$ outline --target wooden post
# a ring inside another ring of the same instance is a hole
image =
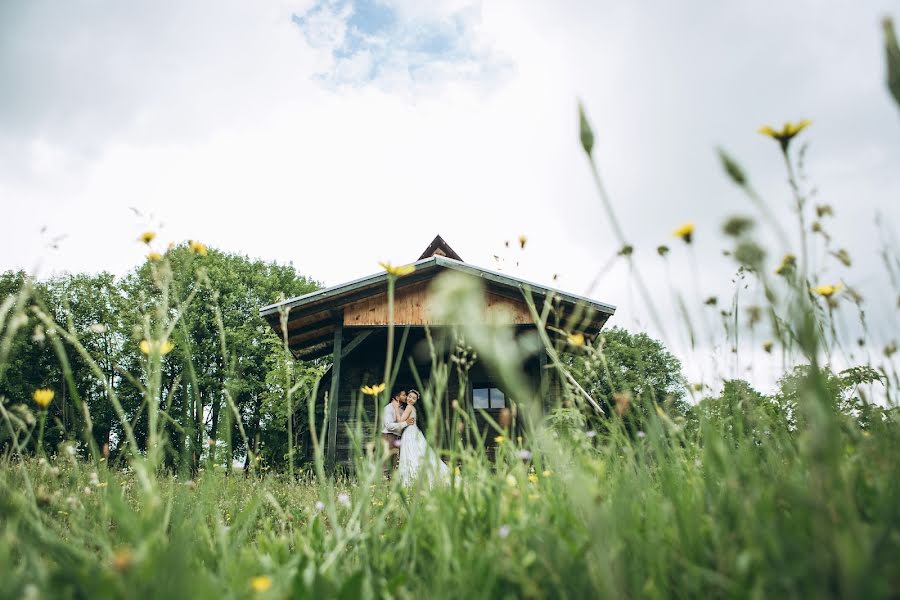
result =
[[[333,470],[336,465],[336,456],[338,404],[340,393],[341,368],[343,333],[343,320],[337,322],[334,333],[332,376],[329,397],[329,406],[327,440],[326,463],[329,469]]]
[[[550,390],[549,374],[547,368],[547,352],[545,348],[542,348],[539,354],[539,377],[538,381],[539,389],[539,396],[541,400],[541,406],[542,412],[546,413],[547,408],[549,403],[548,398]]]

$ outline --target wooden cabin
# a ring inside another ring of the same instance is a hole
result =
[[[363,420],[366,436],[373,439],[381,435],[372,431],[377,408],[371,400],[360,405],[360,388],[383,382],[387,347],[388,311],[388,274],[383,271],[360,279],[324,289],[262,308],[261,314],[279,335],[283,336],[282,323],[286,321],[288,346],[298,360],[309,360],[330,357],[331,364],[320,384],[316,399],[317,423],[323,423],[327,401],[326,461],[331,466],[353,463],[354,453],[350,432]],[[431,361],[426,345],[426,327],[433,333],[447,326],[432,321],[428,308],[431,283],[444,272],[456,271],[481,280],[485,287],[487,311],[502,307],[519,334],[535,329],[535,324],[523,295],[527,289],[539,310],[550,300],[555,314],[562,316],[578,314],[578,330],[588,337],[596,336],[615,310],[614,306],[525,281],[512,276],[468,264],[438,235],[414,264],[415,272],[396,279],[394,298],[395,351],[399,367],[394,388],[417,388],[416,375],[424,385],[430,377]],[[487,368],[476,359],[468,368],[465,389],[461,389],[456,376],[449,376],[445,397],[437,400],[444,404],[443,416],[450,414],[450,403],[456,400],[475,417],[480,427],[488,428],[488,416],[495,420],[511,402]],[[547,379],[546,354],[540,351],[521,366],[537,390],[542,390],[547,404],[556,386]],[[309,449],[310,439],[299,437],[298,447]],[[420,410],[419,424],[423,429],[429,417]],[[493,443],[494,435],[487,431],[483,437]]]

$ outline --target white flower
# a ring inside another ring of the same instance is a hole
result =
[[[345,493],[342,493],[337,496],[337,502],[345,506],[350,506],[350,498],[349,494]]]
[[[315,503],[315,507],[316,511],[321,511],[325,509],[325,505],[322,501],[318,501]]]
[[[592,430],[586,432],[586,436],[589,438],[593,438],[597,435],[596,431]]]
[[[83,489],[84,496],[85,495],[87,496],[91,495],[92,491],[90,487],[86,486]]]
[[[637,433],[637,437],[640,438],[644,438],[646,437],[646,433],[643,431],[638,431]]]
[[[517,452],[517,457],[522,460],[526,461],[531,459],[532,458],[532,454],[529,450],[525,449],[522,449]]]
[[[508,537],[510,532],[510,527],[507,525],[503,525],[498,529],[498,534],[501,539],[504,539]]]

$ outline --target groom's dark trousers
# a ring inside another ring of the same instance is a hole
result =
[[[390,479],[394,471],[398,468],[399,462],[399,452],[398,443],[401,437],[391,433],[383,433],[383,439],[388,451],[388,455],[383,464],[383,473],[385,478]]]

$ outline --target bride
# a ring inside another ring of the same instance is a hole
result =
[[[440,460],[436,452],[429,446],[425,437],[417,425],[413,424],[405,428],[400,441],[399,474],[401,483],[409,488],[420,474],[420,469],[427,478],[428,487],[433,487],[436,482],[447,483],[450,479],[450,468]],[[417,390],[410,390],[407,394],[407,406],[399,422],[407,421],[411,417],[415,418],[416,412],[415,406],[420,396]]]

